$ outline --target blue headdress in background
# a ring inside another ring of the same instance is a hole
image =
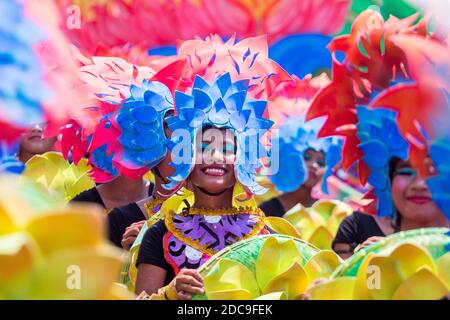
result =
[[[323,178],[322,190],[328,194],[327,179],[332,173],[333,168],[340,161],[341,145],[341,139],[337,138],[318,138],[317,135],[323,123],[323,119],[314,119],[305,123],[305,114],[290,118],[280,125],[278,135],[272,138],[279,139],[279,149],[280,161],[282,165],[278,166],[278,170],[270,176],[271,181],[279,192],[290,192],[294,191],[307,181],[308,176],[308,172],[304,157],[304,153],[309,149],[317,151],[321,151],[325,152],[326,171]]]

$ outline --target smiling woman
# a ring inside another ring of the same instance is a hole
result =
[[[175,196],[166,201],[161,208],[161,215],[165,217],[146,231],[139,250],[137,261],[136,293],[146,292],[150,294],[160,292],[154,297],[170,299],[191,299],[193,294],[203,294],[203,280],[196,269],[209,260],[211,256],[233,243],[259,235],[268,233],[265,227],[265,216],[251,196],[251,192],[262,192],[261,187],[255,182],[255,175],[262,152],[255,152],[248,136],[259,138],[260,133],[265,133],[271,124],[263,115],[267,101],[246,99],[247,87],[243,82],[232,83],[230,76],[227,72],[210,85],[203,78],[197,77],[191,96],[177,91],[175,97],[178,115],[168,120],[169,126],[173,133],[170,144],[175,172],[169,179],[168,189],[185,187],[182,195]],[[187,158],[187,162],[179,162],[175,151],[181,145],[186,153],[192,152]],[[181,139],[188,135],[189,139]]]
[[[392,186],[390,191],[395,212],[393,217],[375,217],[356,212],[344,219],[340,226],[336,236],[333,242],[333,249],[340,254],[343,258],[347,258],[356,251],[378,241],[384,237],[396,232],[423,228],[442,227],[450,227],[449,221],[444,214],[433,201],[431,193],[424,180],[420,178],[415,170],[411,167],[410,162],[394,157],[389,161],[389,178]]]

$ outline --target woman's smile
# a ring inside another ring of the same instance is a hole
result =
[[[212,176],[225,176],[228,171],[225,167],[224,165],[207,165],[209,166],[204,166],[201,170],[204,174]]]

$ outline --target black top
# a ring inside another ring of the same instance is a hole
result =
[[[92,188],[84,191],[76,196],[72,199],[71,198],[70,202],[85,202],[96,203],[100,205],[104,208],[106,209],[106,207],[96,187]],[[150,182],[148,196],[151,196],[153,191],[154,184]]]
[[[106,207],[96,187],[93,187],[93,188],[86,190],[79,194],[77,196],[70,200],[70,202],[87,202],[99,204],[101,206],[106,209]]]
[[[271,199],[260,204],[259,207],[265,214],[266,216],[270,216],[283,217],[286,212],[278,198],[279,197],[275,197]]]
[[[138,205],[134,202],[117,208],[112,209],[108,214],[107,218],[108,228],[108,236],[109,240],[117,246],[122,248],[121,241],[127,227],[133,223],[141,221],[146,219],[145,215],[142,212]],[[149,187],[149,196],[152,194],[154,185],[152,182]]]
[[[138,257],[136,263],[137,269],[140,263],[144,263],[153,265],[157,266],[166,270],[166,274],[164,286],[170,283],[170,282],[175,276],[174,270],[166,260],[164,254],[163,237],[168,231],[164,220],[160,220],[150,227],[146,232],[142,240],[139,250]]]
[[[108,224],[108,237],[111,242],[117,246],[121,248],[121,241],[127,227],[133,223],[141,221],[146,219],[145,215],[144,215],[139,207],[136,203],[132,203],[118,208],[114,208],[107,216]]]
[[[353,214],[345,218],[341,223],[338,230],[335,238],[332,245],[333,250],[336,243],[342,243],[350,245],[352,251],[360,244],[369,238],[375,236],[379,236],[384,237],[385,235],[374,218],[369,215],[357,212],[354,212]]]

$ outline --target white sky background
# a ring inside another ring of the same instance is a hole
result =
[[[450,0],[408,0],[408,2],[420,8],[425,12],[430,12],[433,14],[433,18],[437,21],[440,27],[444,28],[448,32],[450,29]]]

